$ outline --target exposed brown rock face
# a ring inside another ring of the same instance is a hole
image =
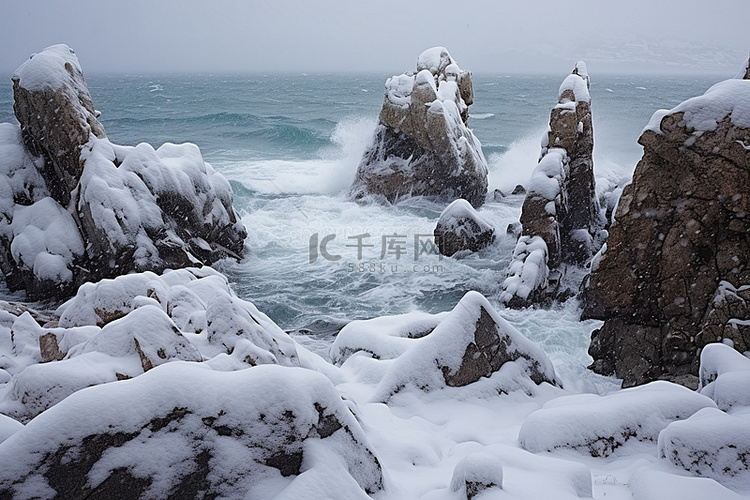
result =
[[[584,294],[584,317],[603,319],[606,324],[593,334],[589,351],[595,361],[592,367],[597,372],[617,375],[624,380],[624,385],[635,385],[659,378],[689,380],[698,371],[698,355],[704,344],[724,335],[711,325],[725,322],[713,309],[718,289],[741,289],[750,282],[750,128],[750,80],[730,80],[713,86],[704,96],[691,99],[668,112],[657,112],[638,142],[644,147],[644,155],[636,167],[632,183],[625,187],[617,209],[605,252],[594,262],[588,288]]]
[[[606,237],[605,222],[596,193],[593,165],[593,133],[588,73],[580,61],[560,86],[558,104],[551,110],[549,131],[544,143],[539,164],[532,175],[520,218],[523,232],[516,249],[508,280],[504,284],[503,302],[513,307],[524,307],[536,302],[576,293],[560,285],[567,265],[582,266],[598,251]],[[525,250],[530,246],[537,247],[537,253],[545,251],[539,244],[539,237],[546,246],[546,255],[542,258],[537,255],[531,260],[527,259],[533,253]],[[531,266],[538,267],[543,260],[545,268],[532,271]]]
[[[352,196],[359,198],[369,195],[380,195],[392,203],[411,196],[422,196],[451,200],[463,197],[475,207],[483,205],[487,189],[487,164],[481,150],[481,145],[466,124],[468,119],[468,106],[473,103],[473,90],[470,72],[461,70],[444,47],[434,47],[420,55],[417,62],[417,72],[392,77],[386,83],[386,94],[373,141],[361,160],[351,192]]]

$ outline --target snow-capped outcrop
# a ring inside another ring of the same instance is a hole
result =
[[[231,372],[213,371],[203,364],[179,362],[162,365],[137,378],[79,391],[22,427],[0,444],[0,498],[124,498],[325,498],[338,499],[365,498],[384,489],[382,469],[362,429],[329,380],[321,374],[300,368],[262,366]]]
[[[519,445],[528,451],[539,453],[563,449],[570,449],[595,457],[608,457],[630,441],[657,441],[660,432],[672,422],[687,418],[703,408],[715,408],[714,402],[707,397],[678,385],[663,381],[657,381],[640,387],[627,389],[604,396],[589,394],[566,396],[552,400],[541,409],[531,414],[524,422],[519,432]]]
[[[81,154],[84,146],[93,137],[102,139],[106,138],[103,126],[98,120],[77,56],[68,46],[60,44],[49,47],[34,55],[16,70],[13,76],[14,112],[21,126],[23,141],[31,156],[43,157],[44,163],[40,171],[55,200],[66,208],[71,199],[71,194],[78,184],[83,168]]]
[[[524,336],[497,313],[497,312],[479,292],[468,292],[429,334],[409,340],[411,344],[407,350],[391,362],[379,385],[376,398],[386,401],[395,394],[407,388],[415,388],[421,391],[432,391],[447,387],[463,387],[497,373],[501,391],[528,390],[533,386],[546,382],[553,385],[559,385],[552,363],[542,349]]]
[[[519,240],[502,296],[503,302],[512,307],[523,307],[556,297],[565,297],[577,292],[577,283],[565,287],[566,266],[584,266],[601,247],[607,237],[605,216],[600,207],[596,191],[593,163],[593,135],[589,88],[590,81],[584,62],[578,62],[573,71],[560,85],[558,104],[552,109],[548,133],[543,142],[540,160],[531,177],[520,218],[524,238]],[[543,259],[524,250],[535,237],[544,240],[546,251]],[[544,276],[545,279],[527,280],[522,275]],[[518,287],[519,279],[532,286]]]
[[[209,267],[172,270],[160,276],[150,272],[130,275],[83,285],[76,296],[58,308],[59,321],[41,326],[27,311],[14,319],[8,327],[13,354],[27,358],[28,366],[18,366],[8,382],[8,400],[0,410],[24,422],[41,413],[71,394],[86,387],[137,377],[162,364],[178,360],[198,362],[204,361],[214,369],[228,371],[264,364],[300,365],[294,341],[272,321],[251,304],[236,297],[223,276]]]
[[[411,196],[422,196],[452,201],[462,197],[477,208],[483,204],[487,191],[487,165],[479,142],[467,125],[469,107],[473,102],[473,90],[470,72],[460,69],[444,47],[435,47],[425,51],[418,57],[416,71],[387,79],[384,102],[372,142],[365,152],[359,166],[350,193],[356,198],[372,195],[383,197],[392,203]]]
[[[94,110],[77,57],[67,45],[55,45],[33,56],[17,70],[13,78],[14,110],[21,129],[11,124],[0,124],[0,194],[0,267],[11,290],[24,289],[31,298],[64,297],[71,295],[81,283],[132,272],[153,271],[212,263],[224,257],[241,258],[246,232],[232,206],[232,191],[228,181],[203,160],[198,147],[192,144],[166,144],[155,150],[146,143],[133,147],[115,145],[108,140]]]
[[[454,201],[444,209],[440,216],[434,231],[434,237],[439,251],[442,255],[451,256],[460,252],[476,252],[491,244],[495,238],[495,230],[493,226],[482,218],[480,214],[473,208],[469,202],[463,199],[459,199]]]
[[[584,317],[606,320],[603,327],[594,333],[589,351],[594,359],[593,370],[623,378],[626,386],[666,377],[695,384],[700,350],[706,343],[721,340],[727,325],[738,330],[731,337],[739,348],[747,343],[746,316],[740,318],[744,291],[750,283],[750,269],[746,256],[750,254],[750,138],[750,80],[735,79],[716,84],[703,95],[686,101],[671,110],[657,111],[639,139],[645,153],[635,169],[632,183],[625,187],[612,225],[606,251],[599,256],[584,295]]]

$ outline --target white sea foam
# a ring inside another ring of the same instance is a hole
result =
[[[538,162],[541,146],[541,139],[546,133],[546,129],[540,129],[517,140],[513,141],[506,152],[498,154],[493,154],[488,158],[489,170],[489,190],[499,189],[506,193],[510,193],[517,184],[527,185],[531,175]]]

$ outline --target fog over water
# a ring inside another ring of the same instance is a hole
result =
[[[587,61],[592,71],[642,74],[671,72],[734,73],[747,57],[750,41],[747,27],[750,5],[746,0],[722,0],[709,5],[699,0],[603,2],[593,0],[514,2],[471,0],[465,2],[384,0],[379,2],[282,0],[271,2],[217,0],[184,2],[176,0],[115,2],[42,0],[31,2],[5,2],[0,19],[0,74],[9,74],[31,54],[55,43],[66,43],[76,50],[87,73],[326,71],[383,71],[399,73],[411,67],[417,54],[429,46],[445,45],[458,62],[476,73],[561,73],[579,58]]]

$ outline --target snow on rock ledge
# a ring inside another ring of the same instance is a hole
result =
[[[135,271],[153,271],[212,263],[226,257],[241,258],[246,232],[232,206],[232,190],[227,180],[204,162],[197,146],[166,144],[155,150],[147,144],[130,147],[115,145],[108,140],[95,114],[77,57],[66,45],[55,45],[33,56],[17,70],[13,79],[14,109],[21,131],[9,123],[0,125],[0,224],[0,267],[11,290],[25,289],[30,298],[65,298],[83,283]]]
[[[373,140],[361,160],[350,194],[356,198],[372,195],[383,197],[392,203],[411,196],[423,196],[448,200],[464,198],[475,207],[483,205],[487,189],[487,164],[481,149],[481,144],[467,126],[468,108],[473,102],[473,91],[470,72],[460,69],[444,47],[435,47],[422,53],[417,60],[417,72],[395,76],[387,80],[385,98]]]
[[[567,396],[550,401],[541,409],[531,414],[524,422],[519,432],[519,444],[525,449],[534,453],[553,451],[559,449],[571,449],[595,457],[608,457],[629,441],[656,441],[661,431],[671,422],[689,417],[702,408],[716,408],[712,400],[684,387],[664,381],[657,381],[640,387],[627,389],[604,396],[589,394]]]
[[[434,237],[441,255],[451,256],[460,252],[476,252],[489,245],[495,240],[495,228],[481,217],[468,201],[461,199],[454,201],[444,209],[440,216],[434,231]]]
[[[422,391],[432,391],[447,387],[462,387],[477,382],[480,378],[497,376],[498,391],[503,392],[518,390],[533,391],[533,387],[544,382],[554,385],[558,383],[552,363],[540,347],[525,337],[497,313],[485,298],[477,292],[468,292],[448,315],[428,335],[409,341],[413,344],[401,355],[391,362],[377,390],[376,399],[386,401],[395,394],[407,388],[415,388]]]
[[[261,366],[233,372],[216,372],[201,364],[180,362],[160,366],[137,378],[79,391],[32,421],[0,444],[0,497],[7,498],[120,498],[296,498],[289,490],[317,491],[321,498],[341,499],[364,498],[383,489],[382,469],[361,428],[326,376],[300,368]]]

